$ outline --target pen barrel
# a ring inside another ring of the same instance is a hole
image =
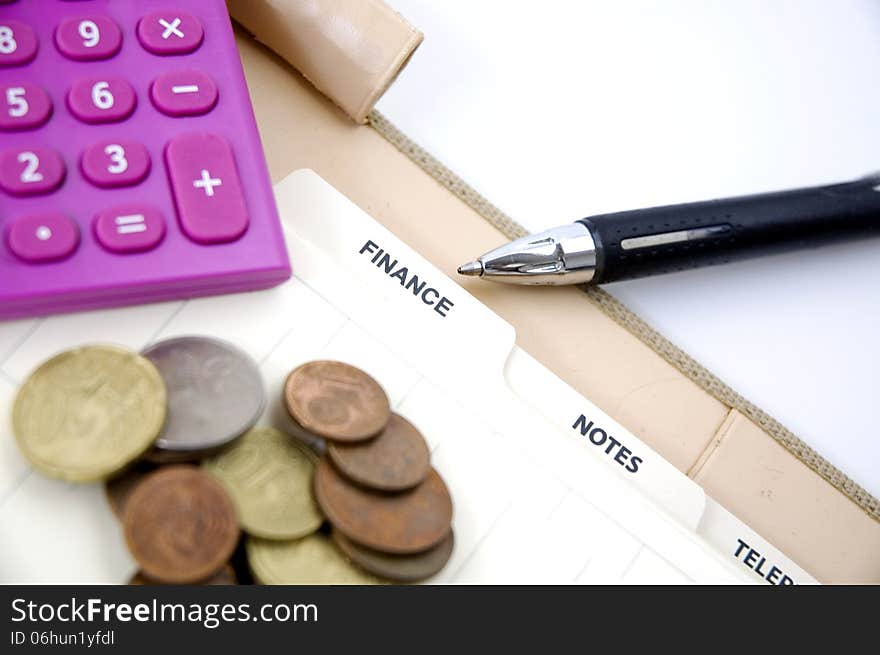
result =
[[[595,283],[604,283],[737,261],[759,256],[812,247],[834,242],[880,235],[880,179],[874,177],[840,184],[620,212],[589,217],[579,221],[590,229],[597,246]]]

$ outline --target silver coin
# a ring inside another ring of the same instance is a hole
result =
[[[258,367],[249,355],[231,344],[217,339],[197,336],[188,336],[161,341],[148,347],[142,354],[154,364],[164,380],[168,395],[168,409],[166,423],[155,445],[155,449],[169,451],[200,451],[218,447],[227,443],[253,427],[263,411],[266,401],[265,392]]]

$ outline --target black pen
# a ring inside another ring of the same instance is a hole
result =
[[[846,240],[880,235],[880,172],[851,182],[793,190],[619,212],[594,216],[563,226],[515,240],[459,267],[458,273],[504,283],[541,285],[598,284],[707,266]]]

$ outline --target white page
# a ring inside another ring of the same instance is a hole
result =
[[[543,465],[567,485],[595,503],[601,498],[607,512],[626,524],[628,532],[650,541],[670,558],[678,552],[678,566],[682,566],[682,553],[697,542],[691,541],[687,547],[666,530],[671,525],[637,509],[638,501],[626,486],[633,485],[645,491],[648,498],[685,530],[697,530],[707,505],[702,489],[519,348],[514,346],[512,328],[445,277],[428,262],[308,170],[292,174],[275,187],[281,208],[296,207],[295,231],[302,241],[294,249],[300,275],[401,357],[410,360],[474,414],[499,430],[511,447],[523,449],[529,460]],[[733,535],[742,534],[780,565],[796,582],[814,582],[811,576],[729,514],[725,529],[705,534],[724,556],[731,557],[737,548]],[[568,422],[584,412],[644,459],[636,474],[603,448],[598,450]],[[393,275],[403,267],[430,280],[456,305],[443,319],[425,308]],[[687,560],[692,578],[706,581],[719,572],[696,551],[690,550]],[[405,329],[387,330],[390,316],[406,316]],[[390,271],[377,259],[384,250],[398,262]],[[439,357],[431,344],[446,344]],[[332,261],[320,253],[333,253]]]
[[[843,181],[880,169],[880,86],[876,82],[880,48],[880,4],[874,0],[744,0],[737,2],[615,0],[523,2],[494,0],[393,0],[392,5],[426,34],[425,41],[378,107],[409,135],[530,230],[537,231],[597,213]],[[877,239],[720,267],[610,285],[607,289],[750,400],[757,403],[876,496],[880,495],[880,442],[875,437],[874,416],[880,358],[880,244]]]

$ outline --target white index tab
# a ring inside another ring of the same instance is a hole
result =
[[[349,292],[332,295],[340,307],[376,335],[386,334],[385,342],[399,354],[449,381],[459,376],[483,372],[500,374],[515,343],[514,329],[397,237],[378,223],[311,170],[299,170],[274,186],[282,220],[298,237],[291,245],[298,276],[321,292],[319,285],[342,273],[350,282]],[[306,241],[331,259],[338,275],[320,275],[321,258],[301,244]],[[443,357],[450,344],[455,344],[456,357]]]
[[[711,543],[757,582],[778,586],[808,584],[818,584],[817,580],[778,549],[713,499],[707,496],[706,509],[698,527],[698,534]]]
[[[566,433],[570,439],[580,442],[609,469],[638,487],[668,512],[691,530],[696,530],[704,511],[706,497],[703,489],[598,407],[565,383],[531,356],[517,347],[509,361],[506,371],[507,382],[522,401]]]

